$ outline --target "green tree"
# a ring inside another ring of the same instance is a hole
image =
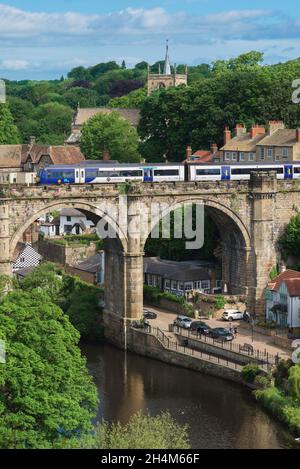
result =
[[[80,148],[84,155],[89,159],[102,159],[104,151],[109,151],[111,159],[123,162],[138,162],[140,159],[138,152],[138,137],[136,129],[125,119],[116,112],[108,114],[101,113],[97,115],[84,124],[80,141]]]
[[[38,128],[37,139],[39,143],[44,144],[54,144],[52,145],[62,144],[67,136],[70,132],[71,124],[73,115],[73,111],[70,107],[54,102],[38,106],[35,113],[35,118],[38,123]]]
[[[292,366],[289,370],[289,376],[288,380],[289,386],[289,394],[296,400],[300,403],[300,365],[294,365],[296,366]]]
[[[190,449],[187,426],[179,425],[171,416],[168,412],[153,417],[147,414],[138,413],[131,417],[127,424],[115,423],[110,424],[106,422],[100,424],[96,427],[95,442],[96,449],[186,449]]]
[[[11,113],[7,104],[0,103],[0,144],[15,144],[19,143],[20,139],[19,131],[17,127],[14,123]]]
[[[60,308],[51,302],[50,298],[39,290],[28,292],[18,290],[8,294],[0,306],[0,338],[5,341],[7,353],[7,362],[1,365],[0,384],[0,448],[14,449],[67,447],[75,444],[79,437],[89,435],[92,429],[91,420],[94,417],[97,405],[97,393],[85,366],[86,362],[82,357],[78,347],[79,335]]]
[[[279,245],[282,253],[284,257],[290,256],[300,257],[300,213],[298,213],[293,217],[285,228],[283,233],[279,239]]]

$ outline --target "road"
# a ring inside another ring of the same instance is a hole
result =
[[[259,333],[254,333],[253,342],[252,339],[252,335],[251,330],[239,327],[241,321],[235,321],[231,324],[238,327],[238,332],[237,337],[234,339],[234,343],[241,344],[247,343],[252,345],[256,350],[265,351],[273,355],[279,354],[280,358],[286,359],[291,357],[291,353],[289,350],[281,348],[273,344],[273,338]],[[155,312],[158,316],[157,319],[149,321],[152,326],[158,327],[165,332],[171,337],[173,333],[169,333],[169,324],[172,324],[177,315],[173,313],[154,307],[145,305],[145,309]],[[230,324],[226,321],[215,319],[208,319],[204,321],[212,328],[219,327],[224,327],[228,328]]]

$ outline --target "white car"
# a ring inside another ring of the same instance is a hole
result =
[[[223,313],[222,319],[226,321],[231,321],[243,319],[244,313],[236,310],[228,310]]]

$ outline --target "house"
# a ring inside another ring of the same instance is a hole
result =
[[[22,164],[24,171],[33,171],[37,173],[46,166],[50,165],[71,164],[78,164],[86,160],[81,152],[79,147],[71,145],[65,146],[58,146],[38,145],[33,143],[27,147],[27,151],[23,152],[22,160]]]
[[[60,236],[60,217],[55,218],[49,214],[45,216],[40,218],[39,221],[39,232],[44,234],[43,235],[46,237],[51,237]]]
[[[15,253],[15,259],[12,265],[12,271],[15,272],[22,269],[31,267],[35,267],[39,265],[43,257],[28,243],[18,243]]]
[[[179,296],[185,295],[192,291],[208,293],[213,293],[217,290],[220,290],[222,286],[221,280],[215,278],[217,269],[214,263],[202,261],[180,262],[175,261],[163,260],[157,257],[144,257],[144,280],[146,285],[158,288],[163,291],[172,293]]]
[[[59,235],[70,234],[74,234],[78,235],[82,234],[86,231],[94,228],[94,222],[86,217],[83,213],[76,209],[66,208],[68,209],[62,209],[60,213],[59,226]]]
[[[263,163],[300,161],[300,129],[286,129],[283,121],[269,121],[267,130],[264,126],[258,125],[253,125],[249,132],[243,124],[237,124],[233,138],[231,132],[227,126],[224,132],[224,146],[220,149],[222,153],[222,161],[229,164],[239,162],[252,162]]]
[[[87,258],[83,261],[73,266],[67,265],[66,267],[66,271],[81,278],[84,281],[90,283],[94,285],[104,285],[104,251],[100,251],[94,255]]]
[[[78,144],[80,139],[83,126],[88,120],[95,116],[99,114],[109,114],[113,112],[117,112],[123,118],[130,122],[133,127],[137,128],[140,121],[140,109],[107,108],[103,107],[95,108],[82,108],[78,107],[75,115],[73,121],[71,129],[71,134],[66,141],[67,146],[72,145]]]
[[[288,269],[287,269],[269,283],[266,290],[266,317],[267,321],[274,321],[278,326],[292,328],[290,329],[300,328],[300,272]]]
[[[16,173],[21,171],[22,167],[22,156],[24,149],[25,145],[0,145],[0,173],[6,173],[10,172]]]
[[[196,163],[206,164],[209,163],[219,163],[221,160],[222,154],[223,153],[218,150],[218,148],[217,144],[212,144],[210,150],[199,150],[195,152],[192,152],[192,149],[189,145],[186,150],[186,159],[182,162],[187,164]]]

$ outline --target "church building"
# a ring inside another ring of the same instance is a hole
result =
[[[167,42],[166,50],[166,54],[163,72],[162,74],[159,66],[159,74],[151,74],[148,70],[148,78],[147,82],[148,86],[148,95],[155,91],[159,89],[165,88],[176,87],[180,85],[187,85],[187,80],[188,76],[187,71],[187,66],[185,74],[177,74],[176,70],[176,66],[174,66],[174,73],[172,73],[169,55],[169,47]]]

